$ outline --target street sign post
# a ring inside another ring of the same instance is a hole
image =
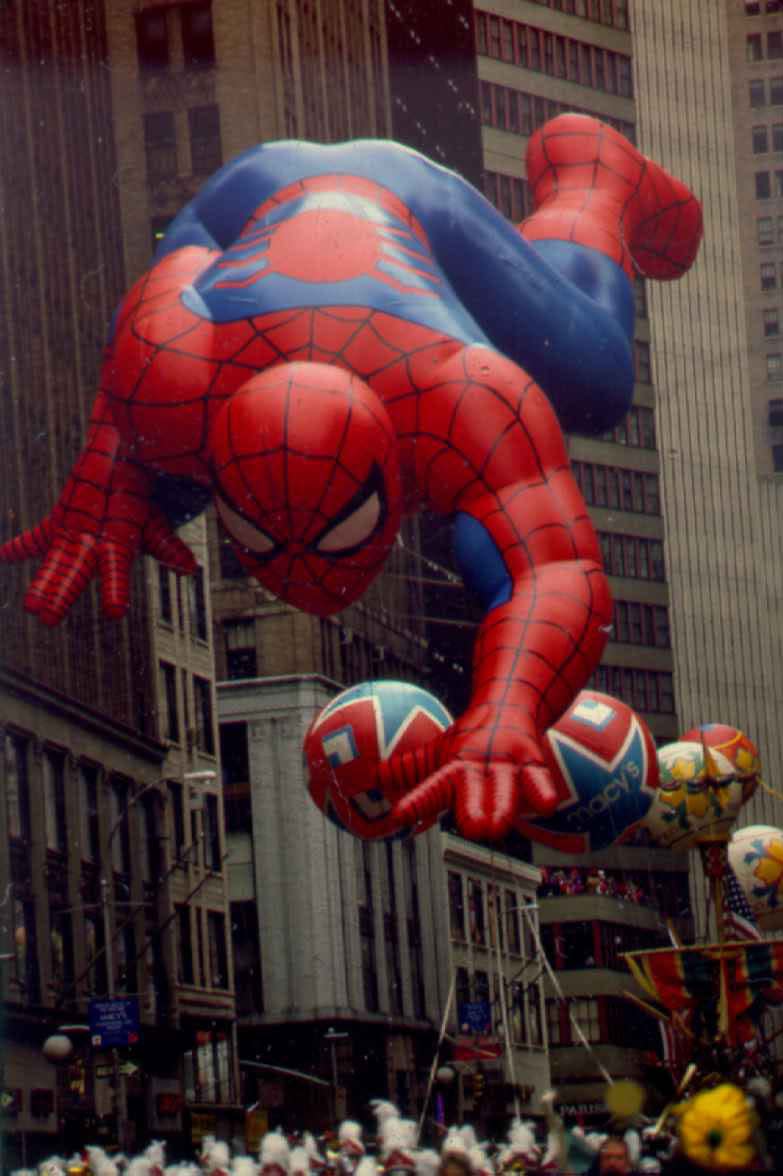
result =
[[[137,1043],[139,1039],[139,1008],[138,999],[134,997],[93,999],[89,1003],[89,1020],[91,1043],[95,1048],[109,1048],[126,1047]]]

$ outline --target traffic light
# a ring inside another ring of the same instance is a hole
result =
[[[480,1071],[473,1074],[472,1079],[472,1095],[474,1103],[480,1102],[484,1094],[486,1082],[484,1074]]]

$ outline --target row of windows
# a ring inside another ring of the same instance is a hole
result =
[[[629,5],[628,0],[534,0],[541,6],[615,27],[621,29],[629,29]]]
[[[749,83],[749,100],[751,108],[761,108],[767,106],[783,106],[783,75],[769,79],[769,92],[767,88],[767,79],[755,79]]]
[[[587,505],[651,515],[660,515],[660,496],[658,475],[579,461],[571,461],[571,469]]]
[[[507,984],[506,1002],[511,1038],[517,1044],[538,1047],[544,1046],[542,998],[541,988],[535,976]],[[455,993],[457,1009],[472,1000],[489,1004],[492,1031],[502,1032],[502,1015],[497,971],[493,972],[491,980],[488,972],[478,969],[471,973],[466,967],[457,967],[455,979]]]
[[[481,120],[483,124],[514,133],[527,136],[551,119],[563,113],[580,113],[594,115],[592,111],[548,99],[517,89],[482,80],[480,84],[481,108]],[[635,123],[602,115],[601,120],[612,126],[632,142],[635,142]]]
[[[763,331],[764,337],[768,338],[777,337],[780,333],[780,321],[778,308],[774,307],[763,308],[762,315]]]
[[[658,1052],[660,1048],[660,1035],[655,1021],[646,1013],[632,1005],[630,1001],[609,997],[574,997],[567,1000],[551,999],[547,1001],[547,1032],[550,1047],[581,1045],[581,1040],[573,1022],[575,1021],[587,1041]]]
[[[78,767],[79,850],[82,861],[97,864],[101,861],[99,811],[106,809],[107,828],[117,830],[111,841],[110,851],[113,870],[128,876],[132,867],[130,821],[126,819],[132,799],[131,784],[123,777],[113,776],[103,788],[99,784],[99,768],[83,760]],[[20,735],[6,735],[4,743],[7,818],[9,838],[23,845],[29,845],[31,840],[30,739]],[[45,845],[48,851],[65,856],[74,838],[68,827],[66,808],[66,769],[65,752],[45,747],[42,760]],[[153,881],[160,876],[160,864],[156,857],[160,833],[157,808],[151,794],[141,799],[139,806],[142,813],[147,854],[140,863],[144,880]],[[207,865],[218,872],[222,866],[218,799],[213,793],[204,797],[204,837]],[[171,798],[175,856],[180,857],[186,843],[182,784],[169,780],[167,787]]]
[[[648,449],[656,449],[655,418],[653,408],[641,405],[632,407],[620,423],[613,429],[603,435],[603,439],[627,446]],[[637,362],[637,372],[640,366],[647,373],[647,383],[650,376],[649,363],[649,344],[637,340],[639,344],[636,350]],[[640,355],[642,359],[641,366],[639,360]]]
[[[184,634],[186,630],[186,610],[184,606],[182,591],[183,578],[176,575],[162,565],[158,565],[158,594],[159,618],[163,623],[174,626],[175,620],[175,597],[176,599],[176,618],[180,632]],[[190,620],[190,630],[192,635],[201,641],[207,642],[209,638],[204,573],[203,568],[199,567],[194,575],[187,577],[186,582]],[[174,592],[172,592],[172,578],[174,583]]]
[[[614,604],[612,641],[659,648],[671,648],[668,607],[629,601],[615,600]]]
[[[605,666],[600,666],[591,677],[590,686],[594,689],[621,699],[635,710],[650,713],[675,714],[673,675],[667,672]]]
[[[476,41],[478,53],[552,76],[613,94],[632,97],[633,91],[630,56],[494,15],[476,11]]]
[[[184,1093],[188,1102],[202,1104],[229,1104],[237,1101],[234,1086],[234,1068],[231,1061],[231,1044],[229,1035],[217,1030],[199,1034],[199,1042],[195,1048],[184,1053]]]
[[[666,939],[656,931],[630,927],[623,924],[595,920],[582,922],[550,923],[541,928],[542,945],[550,963],[555,970],[576,970],[599,967],[622,971],[628,970],[620,955],[625,952],[663,946]]]
[[[191,720],[188,685],[188,672],[183,668],[180,675],[183,710],[185,725],[186,741],[192,741],[197,749],[209,755],[214,755],[214,735],[211,684],[209,680],[192,674],[193,701],[195,713],[193,724]],[[159,666],[161,695],[163,702],[163,713],[161,717],[161,736],[176,744],[181,741],[177,667],[161,659]]]
[[[207,67],[215,65],[215,50],[211,6],[211,2],[195,4],[184,4],[176,9],[176,14],[179,18],[184,65],[190,69]],[[175,13],[159,8],[149,8],[136,15],[137,56],[140,67],[145,70],[160,70],[170,67],[173,28],[172,23]]]
[[[487,170],[483,171],[483,187],[486,198],[505,216],[516,224],[532,214],[533,210],[532,194],[526,181],[517,177]]]
[[[469,942],[477,947],[496,947],[496,929],[502,951],[531,958],[536,954],[534,937],[526,916],[521,913],[520,907],[529,901],[514,890],[500,888],[476,878],[466,877],[456,871],[448,871],[448,885],[451,935],[454,940],[464,943]]]
[[[178,171],[176,124],[174,111],[162,111],[144,115],[144,125],[147,178],[152,184],[176,179]],[[188,108],[188,119],[191,165],[191,173],[196,176],[208,176],[222,165],[222,148],[219,109],[215,104]]]
[[[603,532],[599,532],[598,536],[601,548],[604,567],[609,575],[635,579],[650,580],[661,582],[665,581],[665,568],[662,541],[637,536]]]
[[[746,35],[746,61],[751,62],[757,62],[766,59],[774,60],[783,58],[783,30],[771,30],[766,35],[766,54],[764,35],[760,33],[754,33]]]
[[[760,0],[745,0],[745,11],[747,16],[752,16],[759,15],[763,9]],[[783,0],[766,0],[763,8],[766,13],[775,13],[783,11]]]

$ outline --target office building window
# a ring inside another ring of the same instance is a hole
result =
[[[234,978],[238,1016],[264,1012],[263,983],[257,904],[253,901],[232,902],[230,907],[231,923],[231,940],[234,962]]]
[[[223,579],[234,580],[247,577],[247,573],[241,563],[228,536],[221,531],[220,535],[219,552],[220,574]]]
[[[24,994],[25,1004],[36,1004],[40,999],[40,988],[35,913],[35,903],[13,898],[13,920],[14,980]]]
[[[768,404],[768,423],[770,427],[775,428],[783,427],[783,399],[771,399]]]
[[[215,50],[211,3],[182,6],[180,10],[184,63],[187,68],[201,68],[215,65]]]
[[[783,196],[783,169],[776,169],[773,173],[773,195],[778,198]]]
[[[468,879],[467,885],[468,889],[468,912],[471,943],[483,947],[486,943],[486,932],[483,893],[483,887],[480,881],[473,879]]]
[[[250,618],[239,620],[225,621],[223,626],[226,654],[226,673],[229,680],[257,677],[258,668],[255,619]]]
[[[63,855],[67,853],[68,843],[65,800],[65,759],[63,753],[47,750],[43,757],[45,824],[46,845],[48,850]]]
[[[461,941],[465,941],[465,913],[462,875],[457,872],[449,871],[448,876],[448,884],[450,919],[451,938]]]
[[[6,735],[4,742],[6,807],[9,837],[18,841],[29,842],[31,834],[30,823],[30,798],[28,768],[28,741],[14,735]]]
[[[174,666],[164,661],[159,661],[159,670],[162,714],[161,719],[161,735],[175,743],[179,743],[180,735],[177,693],[176,671]]]
[[[160,9],[149,9],[136,14],[136,31],[138,63],[143,70],[163,69],[169,65],[170,57],[169,37],[166,12]]]
[[[185,984],[194,984],[193,950],[191,923],[191,908],[186,905],[176,906],[177,946],[177,977],[179,982]]]
[[[219,805],[218,796],[209,792],[205,797],[204,817],[205,853],[205,862],[208,868],[217,873],[222,870],[222,859],[219,814]]]
[[[783,445],[779,444],[771,446],[772,453],[773,467],[774,472],[783,472]]]
[[[768,354],[766,358],[767,370],[767,378],[769,382],[778,382],[783,380],[783,356],[778,352],[773,354]]]
[[[779,153],[783,152],[783,123],[777,123],[772,125],[771,132],[772,152]]]
[[[249,749],[246,722],[221,723],[219,728],[225,824],[227,832],[246,832],[250,827],[252,809],[249,775]]]
[[[779,106],[783,105],[783,77],[770,78],[770,105],[775,106]]]
[[[587,1041],[591,1043],[600,1042],[601,1036],[599,998],[572,998],[569,1002],[569,1013],[579,1025]]]
[[[561,1010],[561,1001],[558,999],[550,999],[546,1001],[548,1045],[555,1046],[568,1044],[570,1039],[568,1033],[563,1033],[562,1029]]]
[[[760,265],[760,289],[765,292],[773,290],[777,288],[777,268],[775,262],[765,262]]]
[[[616,600],[614,606],[614,625],[613,640],[624,643],[662,648],[670,648],[670,635],[668,619],[668,609],[664,606],[657,606],[636,602]]]
[[[763,325],[765,337],[774,337],[780,334],[779,313],[777,308],[765,308],[763,312]]]
[[[762,125],[752,127],[752,149],[754,154],[759,154],[768,152],[769,148],[769,135],[767,126]]]
[[[775,30],[767,33],[767,57],[772,60],[783,58],[783,31]]]
[[[72,916],[67,910],[52,906],[50,910],[50,955],[51,981],[58,999],[73,995],[71,986],[74,978],[74,956]]]
[[[579,461],[571,461],[571,469],[575,480],[587,504],[630,512],[658,515],[660,511],[658,476],[614,467],[601,466]],[[605,478],[605,501],[599,500],[604,493],[604,474]]]
[[[767,171],[755,173],[755,194],[757,199],[767,199],[771,197],[771,184],[770,173]]]
[[[111,846],[112,865],[114,870],[123,874],[129,874],[131,863],[129,817],[129,787],[126,781],[121,779],[113,779],[110,791],[109,831],[112,837]]]
[[[171,802],[172,822],[172,830],[174,842],[174,855],[177,860],[181,857],[185,846],[185,828],[183,794],[183,785],[178,781],[167,781],[167,788]]]
[[[636,316],[641,319],[647,319],[648,315],[648,311],[645,280],[639,276],[634,281],[634,295]]]
[[[204,571],[203,567],[198,567],[194,575],[188,578],[190,598],[191,633],[199,640],[206,642],[208,638],[207,613],[204,578]]]
[[[159,619],[168,624],[172,624],[173,620],[171,584],[171,578],[172,572],[162,564],[158,564],[158,591]]]
[[[766,86],[764,80],[755,80],[750,82],[749,87],[749,99],[751,108],[760,108],[766,106]]]
[[[191,162],[193,175],[209,175],[222,165],[222,148],[219,113],[219,108],[215,105],[189,108],[188,115],[191,150]]]
[[[654,415],[654,411],[651,407],[643,406],[633,406],[622,420],[606,437],[619,444],[635,447],[654,449],[656,445]]]
[[[763,59],[763,46],[761,34],[755,34],[746,35],[746,60],[749,62],[756,62]]]
[[[757,219],[757,237],[759,246],[766,246],[775,244],[775,223],[773,217],[762,217]]]
[[[196,742],[198,749],[210,755],[214,754],[214,739],[212,702],[210,681],[194,675],[193,680],[195,713],[196,721]]]
[[[79,770],[80,781],[82,826],[81,833],[81,855],[84,860],[98,863],[100,856],[98,802],[98,772],[96,768],[82,763]]]
[[[210,973],[210,982],[212,987],[221,988],[228,988],[228,972],[225,916],[221,913],[209,911],[207,915]]]
[[[517,955],[521,953],[521,939],[519,925],[519,916],[517,896],[513,890],[505,890],[505,897],[506,934],[510,953]]]
[[[177,156],[175,119],[173,111],[161,111],[144,115],[144,129],[147,176],[151,184],[177,178]]]

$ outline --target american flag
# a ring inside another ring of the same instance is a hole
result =
[[[763,937],[755,921],[747,899],[732,868],[727,865],[725,870],[723,891],[724,897],[724,927],[725,933],[729,938],[745,940],[758,940]]]

